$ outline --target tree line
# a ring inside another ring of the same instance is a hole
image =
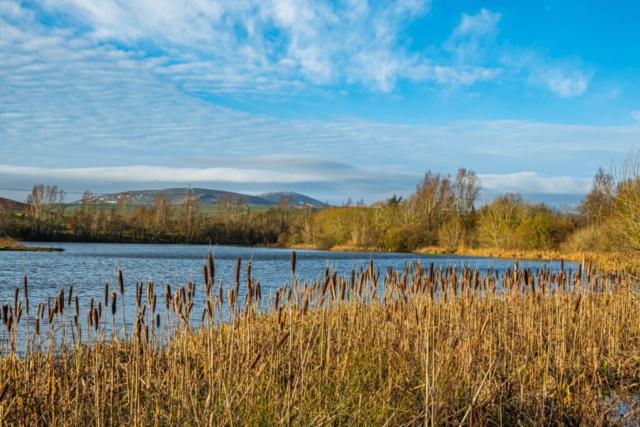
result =
[[[473,171],[461,168],[455,176],[428,171],[407,199],[395,195],[384,201],[367,206],[362,202],[345,204],[341,207],[300,209],[292,207],[286,198],[281,199],[277,207],[264,211],[251,211],[242,199],[228,197],[221,199],[216,213],[204,213],[199,199],[189,192],[181,205],[172,205],[164,195],[158,195],[151,206],[131,206],[128,194],[122,194],[114,204],[98,203],[90,192],[86,192],[76,210],[70,213],[64,202],[65,192],[55,186],[36,185],[27,199],[27,210],[20,215],[0,208],[0,234],[24,240],[57,241],[214,244],[271,245],[325,249],[340,247],[359,250],[375,249],[400,252],[407,252],[430,246],[436,246],[450,252],[465,248],[487,248],[583,251],[640,250],[640,168],[630,156],[621,169],[608,173],[600,169],[594,178],[591,190],[576,208],[561,210],[545,204],[526,201],[518,194],[509,193],[495,197],[490,203],[478,205],[482,182]]]

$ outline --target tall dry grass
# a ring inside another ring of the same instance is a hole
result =
[[[0,237],[0,248],[5,247],[23,247],[23,245],[19,242],[12,238],[8,237]]]
[[[106,290],[87,307],[79,307],[71,289],[64,289],[54,298],[29,313],[27,278],[10,302],[1,307],[3,343],[0,365],[0,421],[2,425],[503,425],[594,425],[636,423],[640,372],[640,307],[633,297],[633,279],[618,273],[603,273],[586,264],[577,271],[528,270],[517,265],[505,272],[408,264],[402,269],[381,270],[374,265],[340,274],[327,270],[322,281],[304,282],[295,277],[295,255],[291,264],[292,281],[266,296],[247,265],[247,283],[240,283],[239,274],[229,288],[216,281],[213,257],[205,261],[202,281],[190,282],[187,288],[158,290],[151,284],[136,284],[136,301],[122,301],[125,286],[134,286],[119,272],[119,289]],[[137,304],[130,335],[123,335],[120,304]],[[202,314],[193,311],[194,301],[205,302]]]

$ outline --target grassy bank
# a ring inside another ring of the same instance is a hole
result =
[[[632,271],[640,269],[640,254],[633,252],[596,252],[592,251],[578,252],[568,252],[553,250],[527,250],[492,248],[460,248],[454,252],[448,251],[441,247],[434,246],[419,249],[416,253],[423,254],[441,254],[482,257],[529,260],[541,260],[554,261],[567,260],[581,263],[591,262],[595,268],[617,271],[621,270]]]
[[[120,287],[89,307],[78,307],[70,288],[29,314],[26,287],[16,289],[14,302],[1,307],[4,341],[0,363],[0,420],[6,425],[475,425],[600,424],[637,422],[640,362],[640,305],[633,299],[633,283],[619,273],[603,273],[587,268],[576,271],[524,270],[516,265],[504,274],[409,264],[402,270],[381,271],[375,266],[341,275],[327,270],[323,280],[308,283],[297,280],[266,296],[255,278],[223,288],[212,276],[214,262],[211,258],[203,268],[203,281],[156,294],[153,284],[137,285],[137,301],[121,301],[124,288],[135,285],[118,273]],[[127,320],[134,330],[127,335],[106,333],[106,324],[122,329],[121,304],[136,304],[138,315]],[[18,341],[27,324],[29,340]],[[54,341],[53,330],[68,332]],[[206,306],[202,313],[193,311],[194,304]]]
[[[556,261],[565,260],[583,263],[591,262],[594,268],[616,271],[635,271],[640,269],[640,254],[633,252],[598,252],[594,251],[576,252],[568,252],[556,250],[529,250],[494,248],[472,248],[460,247],[454,252],[440,246],[430,246],[418,249],[413,253],[430,255],[472,256],[476,257],[499,258],[515,260],[537,260]],[[329,251],[366,252],[389,252],[381,248],[375,247],[363,247],[342,245],[331,247]],[[301,250],[323,250],[317,246],[308,244],[292,245],[290,249]]]
[[[58,248],[50,248],[34,247],[26,246],[15,240],[10,238],[0,238],[0,251],[7,251],[30,252],[61,252],[65,250]]]

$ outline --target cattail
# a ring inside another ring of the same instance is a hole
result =
[[[14,306],[14,310],[17,310],[17,304],[19,291],[19,287],[16,287],[14,297],[14,303],[13,308]]]
[[[250,364],[248,368],[248,371],[251,371],[254,366],[256,365],[259,360],[261,356],[261,353],[257,353]]]
[[[213,256],[210,252],[209,254],[208,259],[208,265],[209,279],[209,283],[213,284],[214,282],[214,265]]]
[[[283,344],[288,337],[290,333],[289,331],[286,331],[282,336],[276,345],[274,352],[278,350]]]
[[[79,305],[78,296],[76,295],[74,299],[75,305],[75,314],[78,315],[79,313]]]
[[[204,283],[205,287],[208,287],[209,281],[208,273],[206,265],[203,265],[203,273]]]
[[[155,313],[156,307],[156,295],[153,295],[152,304],[152,314]]]
[[[60,309],[61,315],[64,311],[64,289],[61,289],[60,294]]]
[[[69,292],[67,300],[67,306],[70,307],[71,305],[72,296],[73,290],[73,284],[71,284],[69,288]]]
[[[572,311],[577,312],[578,310],[580,305],[581,299],[582,294],[578,294],[578,296],[574,306],[574,310]]]
[[[25,275],[23,280],[24,294],[25,299],[28,298],[27,280],[27,276]]]
[[[239,256],[237,259],[236,271],[235,280],[236,284],[239,284],[239,280],[241,264],[241,259]]]
[[[115,316],[116,314],[116,294],[114,291],[111,295],[111,304],[112,316]]]
[[[98,311],[94,309],[93,311],[93,315],[94,327],[96,331],[98,330],[99,322],[99,315]]]
[[[124,290],[123,277],[122,273],[120,269],[118,269],[117,276],[118,277],[119,289],[121,296],[125,295],[124,294]]]
[[[109,296],[109,287],[108,282],[105,283],[104,292],[104,304],[106,310],[108,308]]]
[[[292,251],[291,258],[291,273],[293,277],[295,275],[296,263],[296,252],[294,251]]]
[[[168,283],[166,287],[165,298],[165,306],[167,311],[169,310],[171,301],[172,300],[171,289],[169,284]]]
[[[98,302],[98,317],[101,318],[102,318],[102,303],[100,302]]]
[[[250,261],[247,265],[247,283],[248,289],[251,289],[251,263]]]
[[[160,328],[160,315],[158,312],[156,315],[156,320],[157,328]]]
[[[5,396],[7,392],[8,388],[8,383],[4,382],[0,388],[0,403],[1,403]]]
[[[78,325],[78,315],[76,315],[78,314],[74,315],[74,324],[76,327],[77,329]]]
[[[36,335],[40,336],[40,327],[39,318],[36,318],[35,325],[35,331]]]
[[[490,316],[490,314],[488,313],[484,322],[481,329],[479,336],[480,337],[482,336],[488,324]]]

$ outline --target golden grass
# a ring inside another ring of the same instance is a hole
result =
[[[3,247],[24,247],[24,245],[23,245],[17,241],[9,237],[0,237],[0,248]]]
[[[504,273],[407,264],[404,269],[381,271],[370,262],[368,269],[349,271],[343,275],[327,270],[323,280],[308,283],[296,280],[268,296],[261,293],[259,282],[253,277],[240,287],[239,282],[215,286],[213,258],[203,268],[203,281],[172,291],[169,285],[157,307],[154,284],[136,285],[136,313],[130,335],[105,333],[108,322],[121,330],[122,320],[117,314],[115,293],[95,305],[72,308],[72,291],[62,292],[48,305],[39,305],[29,323],[26,277],[23,290],[17,288],[14,301],[1,307],[4,342],[0,364],[0,424],[5,425],[488,425],[595,425],[637,422],[640,361],[640,305],[632,298],[635,282],[619,273],[603,273],[588,266],[578,271],[523,270],[516,265]],[[202,325],[195,326],[202,315],[193,311],[194,301],[204,305]],[[134,286],[120,273],[122,287]],[[23,328],[28,342],[18,342]],[[291,259],[292,278],[295,272],[295,256]]]
[[[545,260],[558,261],[562,259],[581,263],[591,260],[594,267],[613,271],[622,270],[636,270],[640,269],[640,254],[633,252],[596,252],[592,251],[580,252],[568,252],[556,250],[533,250],[490,248],[477,248],[477,249],[462,247],[452,253],[444,248],[436,246],[432,246],[419,249],[415,252],[421,254],[445,254],[467,256],[529,260]]]

